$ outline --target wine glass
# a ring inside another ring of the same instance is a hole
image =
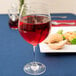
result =
[[[18,12],[17,5],[18,4],[14,3],[12,4],[11,5],[11,6],[9,10],[8,11],[9,21],[8,24],[9,22],[9,27],[12,29],[17,30],[18,28]]]
[[[22,7],[19,18],[18,29],[20,34],[23,38],[24,40],[33,45],[34,59],[34,61],[26,64],[24,67],[24,71],[28,74],[33,75],[38,75],[43,74],[46,70],[46,66],[43,64],[39,62],[36,62],[35,49],[37,45],[41,42],[48,36],[50,28],[50,14],[48,10],[48,8],[46,8],[47,6],[41,3],[31,3],[27,4],[23,4]]]

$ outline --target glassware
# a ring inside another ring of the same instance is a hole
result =
[[[12,29],[16,29],[14,30],[18,29],[18,10],[16,4],[12,4],[11,8],[8,10],[9,20],[9,27]]]
[[[50,27],[50,14],[48,10],[48,8],[46,8],[47,6],[41,3],[27,3],[29,4],[24,4],[22,7],[19,18],[18,29],[20,34],[23,38],[24,40],[33,45],[34,59],[34,61],[29,63],[24,66],[24,71],[29,74],[32,75],[38,75],[43,74],[46,70],[46,66],[43,64],[39,62],[36,62],[35,49],[35,47],[47,37],[49,33]]]

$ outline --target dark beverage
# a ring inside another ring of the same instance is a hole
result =
[[[28,16],[22,17],[19,25],[19,31],[21,35],[24,39],[25,40],[29,43],[35,46],[39,43],[43,41],[47,36],[49,32],[50,28],[50,19],[46,16],[30,15]]]
[[[14,22],[11,18],[9,21],[9,27],[12,29],[17,29],[18,27],[18,20],[17,18]]]

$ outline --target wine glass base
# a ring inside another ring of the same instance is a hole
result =
[[[39,62],[31,62],[29,63],[24,66],[24,70],[27,74],[34,75],[39,75],[43,74],[46,70],[46,66],[43,64]]]

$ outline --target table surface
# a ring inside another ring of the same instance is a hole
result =
[[[27,63],[32,61],[33,59],[33,52],[32,45],[31,45],[24,41],[22,37],[20,35],[18,31],[19,30],[11,30],[8,25],[8,19],[9,21],[8,15],[0,15],[0,76],[31,76],[27,74],[23,71],[24,64],[25,65]],[[76,54],[72,53],[74,54],[62,54],[64,53],[60,54],[44,54],[40,53],[39,46],[37,46],[36,51],[36,60],[41,62],[45,64],[47,68],[46,72],[43,74],[39,76],[75,76],[76,74]]]

